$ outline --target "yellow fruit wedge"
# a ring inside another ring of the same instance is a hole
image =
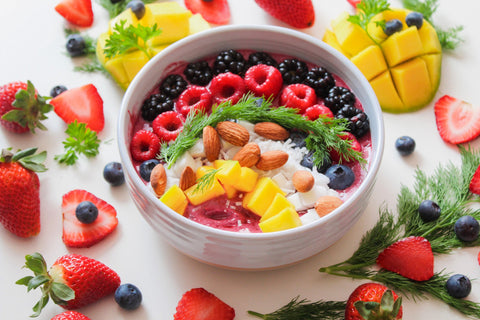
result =
[[[177,185],[173,185],[161,196],[160,201],[161,201],[170,208],[176,212],[182,215],[184,214],[186,207],[187,209],[188,202],[186,197],[183,191]]]
[[[292,207],[287,207],[281,211],[277,214],[259,223],[260,229],[264,232],[272,232],[286,230],[298,227],[302,225],[301,219],[296,211]]]

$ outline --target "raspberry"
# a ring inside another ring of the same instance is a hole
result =
[[[267,98],[274,97],[278,94],[281,89],[283,85],[283,81],[282,76],[280,72],[277,68],[263,64],[259,64],[249,68],[246,72],[244,80],[247,89],[252,92],[255,96],[259,97],[263,97]]]
[[[286,107],[298,109],[299,114],[303,114],[306,110],[306,109],[316,103],[317,99],[314,89],[304,84],[291,84],[284,88],[281,94],[280,99],[280,104]]]
[[[221,104],[222,102],[229,101],[233,104],[237,103],[244,94],[245,94],[246,90],[245,84],[243,78],[238,75],[228,72],[217,75],[213,78],[210,85],[210,90],[213,96],[214,103]]]
[[[155,158],[157,154],[160,150],[160,140],[156,134],[150,131],[146,130],[139,130],[133,135],[130,145],[130,151],[133,159],[142,162],[151,159]]]
[[[322,115],[326,117],[333,118],[334,118],[334,116],[332,112],[329,108],[322,104],[315,104],[306,109],[304,115],[308,117],[308,119],[313,121],[317,119]]]
[[[183,129],[184,118],[181,114],[174,111],[167,111],[157,116],[152,123],[152,127],[155,134],[163,141],[168,142],[174,140]]]
[[[350,141],[351,148],[355,151],[361,152],[362,148],[360,144],[356,138],[352,133],[348,132],[344,132],[339,135],[341,139]],[[337,162],[343,161],[344,162],[350,162],[346,160],[348,159],[343,158],[343,156],[341,157],[337,151],[331,148],[330,153],[330,154],[332,161]]]
[[[179,97],[176,103],[176,107],[177,111],[181,113],[185,118],[189,114],[192,109],[197,110],[201,110],[205,113],[209,112],[211,108],[212,102],[212,96],[210,92],[207,88],[200,86],[194,85],[187,88]]]

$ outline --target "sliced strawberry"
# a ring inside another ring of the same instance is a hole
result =
[[[347,0],[347,1],[352,7],[356,9],[358,4],[362,1],[360,0]]]
[[[198,13],[208,22],[214,24],[220,25],[227,24],[231,17],[229,5],[227,0],[186,0],[184,1],[186,8],[195,14]]]
[[[69,247],[89,247],[99,242],[114,231],[118,224],[117,214],[115,209],[109,204],[103,200],[98,198],[94,195],[84,190],[76,189],[65,194],[62,199],[63,229],[63,234],[62,238],[65,244]],[[76,216],[76,208],[82,201],[88,201],[94,204],[98,210],[98,216],[94,222],[86,224],[79,221]]]
[[[442,139],[446,142],[454,144],[458,144],[467,142],[477,138],[480,134],[480,107],[450,96],[448,95],[443,95],[435,104],[434,109],[437,128]]]
[[[469,189],[472,193],[480,195],[480,165],[476,170],[470,182]]]
[[[419,281],[425,281],[430,279],[434,273],[434,258],[430,243],[427,239],[417,236],[410,236],[396,242],[382,251],[377,258],[377,264],[382,268],[399,274],[409,279]]]
[[[92,4],[91,0],[63,0],[55,6],[55,10],[69,22],[80,27],[89,27],[93,25],[94,16],[92,8]]]
[[[176,312],[174,315],[174,320],[208,320],[212,319],[219,320],[233,320],[235,316],[235,310],[214,295],[203,288],[195,288],[184,293],[176,308]]]
[[[85,123],[87,127],[94,131],[99,132],[104,128],[104,124],[103,101],[96,88],[93,84],[88,84],[83,86],[67,90],[63,92],[51,100],[50,104],[54,106],[54,112],[68,124],[77,120],[78,122]]]

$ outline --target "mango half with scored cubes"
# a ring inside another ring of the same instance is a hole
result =
[[[147,27],[153,27],[154,23],[161,30],[161,34],[151,39],[145,44],[154,55],[158,53],[172,43],[185,37],[210,28],[209,23],[202,18],[200,14],[193,14],[188,10],[176,2],[162,2],[160,3],[145,4],[145,15],[140,19],[137,18],[131,9],[127,9],[114,18],[110,20],[108,30],[99,36],[97,42],[96,54],[99,61],[123,89],[127,88],[135,76],[140,70],[150,59],[146,54],[139,50],[133,49],[124,54],[109,58],[105,55],[104,50],[106,42],[109,37],[114,31],[115,26],[125,20],[125,27],[141,25]]]
[[[345,13],[341,15],[331,23],[331,28],[325,32],[323,40],[349,58],[367,78],[376,94],[383,111],[394,113],[411,112],[422,108],[432,101],[439,86],[441,74],[442,50],[437,34],[433,26],[424,19],[420,27],[407,25],[405,19],[411,11],[404,9],[392,9],[383,12],[374,17],[368,25],[367,32],[359,26],[348,21],[349,14]],[[382,26],[377,25],[374,21],[383,21],[387,22],[397,18],[402,24],[401,29],[388,36]]]

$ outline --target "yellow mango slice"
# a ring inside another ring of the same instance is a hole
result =
[[[289,201],[287,199],[284,195],[277,193],[279,194],[276,194],[272,202],[265,212],[263,216],[261,217],[260,222],[262,222],[275,215],[279,213],[284,209],[290,207],[294,209],[295,209],[294,205]]]
[[[292,207],[287,207],[274,216],[259,223],[260,229],[264,232],[272,232],[285,230],[295,228],[302,225],[302,223],[299,217],[297,212]]]
[[[353,24],[346,20],[342,23],[339,23],[332,25],[333,31],[336,35],[336,39],[343,51],[352,56],[353,56],[367,47],[374,44],[373,40],[368,36],[360,26]]]
[[[420,56],[420,58],[424,60],[426,64],[430,77],[430,81],[433,89],[433,94],[438,88],[440,83],[441,73],[441,68],[437,67],[442,64],[441,63],[442,56],[439,52],[439,54],[431,54]]]
[[[208,173],[212,170],[215,170],[215,168],[211,166],[202,166],[198,168],[196,172],[196,176],[197,180],[204,176],[204,175]]]
[[[149,20],[149,25],[153,25],[156,24],[158,28],[162,30],[161,34],[153,39],[149,40],[148,44],[151,46],[155,46],[174,42],[189,35],[190,29],[190,18],[193,14],[179,3],[170,1],[170,2],[153,3],[147,6],[145,15],[143,19]]]
[[[339,51],[344,55],[348,57],[350,57],[350,55],[344,51],[343,50],[340,45],[338,41],[334,32],[330,30],[327,29],[324,35],[323,40],[323,41],[331,46],[335,49]]]
[[[241,171],[241,167],[238,161],[230,160],[226,160],[218,167],[219,171],[216,173],[216,177],[222,184],[227,185],[233,186],[238,180],[240,176]],[[216,167],[216,164],[213,165]]]
[[[389,70],[380,75],[370,81],[370,83],[378,99],[381,106],[384,111],[395,112],[403,112],[406,108],[399,96]]]
[[[388,67],[382,52],[381,48],[377,45],[371,45],[353,57],[352,56],[351,60],[360,70],[365,76],[369,81],[381,73],[387,70]]]
[[[257,182],[258,177],[258,173],[251,169],[247,167],[241,167],[240,175],[239,175],[238,179],[233,185],[238,191],[245,192],[251,192],[254,188]]]
[[[441,53],[442,50],[440,42],[438,38],[435,30],[433,26],[427,23],[424,23],[420,29],[418,31],[419,36],[421,40],[423,47],[423,53],[426,54],[437,53]]]
[[[141,51],[134,51],[123,56],[123,66],[128,79],[130,83],[136,75],[141,69],[149,60],[145,53]]]
[[[127,89],[129,82],[130,84],[130,79],[126,72],[124,68],[123,61],[123,56],[119,56],[113,58],[106,61],[104,67],[105,65],[106,70],[110,73],[115,80],[123,89]]]
[[[184,214],[186,207],[187,209],[188,202],[186,197],[183,191],[177,185],[173,185],[161,196],[160,201],[161,201],[167,206],[176,212],[182,215]]]
[[[196,13],[198,14],[193,14],[189,19],[189,33],[190,35],[195,34],[199,32],[207,30],[211,28],[210,24],[205,20],[203,18],[200,14]]]
[[[268,177],[263,177],[258,180],[253,191],[246,193],[242,203],[243,207],[248,209],[257,215],[262,216],[268,208],[277,193],[285,195],[285,192],[281,190],[275,182]]]
[[[185,194],[189,202],[194,205],[198,205],[204,202],[225,194],[225,190],[224,189],[218,180],[214,178],[212,183],[208,186],[204,187],[198,187],[198,184],[196,184],[186,190],[185,189]]]
[[[387,62],[390,67],[395,66],[399,64],[417,56],[423,53],[423,47],[422,42],[419,35],[416,27],[411,27],[399,32],[395,33],[385,40],[381,45],[383,51]]]

